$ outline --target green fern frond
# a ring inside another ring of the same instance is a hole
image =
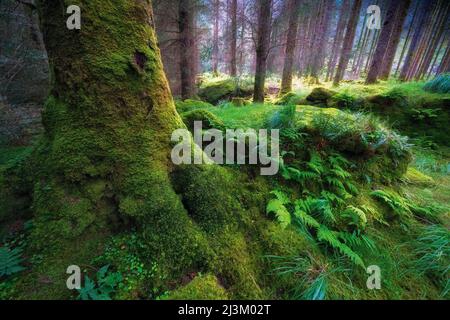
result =
[[[365,212],[359,208],[349,205],[343,213],[342,211],[342,216],[346,218],[350,218],[350,224],[354,225],[359,228],[363,229],[366,227],[368,220]]]
[[[284,229],[291,224],[291,215],[285,206],[283,202],[278,199],[272,199],[268,204],[266,210],[267,214],[274,213],[277,221],[278,221],[283,229]]]
[[[324,242],[328,244],[333,248],[351,260],[354,264],[359,266],[365,268],[364,262],[359,255],[355,253],[352,249],[338,239],[336,232],[330,230],[326,227],[322,225],[318,230],[317,235],[318,240]]]
[[[7,276],[17,273],[26,269],[20,265],[23,261],[22,255],[22,250],[19,248],[11,249],[7,247],[0,247],[0,277]]]

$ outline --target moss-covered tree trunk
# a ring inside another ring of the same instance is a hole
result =
[[[39,4],[45,43],[47,48],[53,75],[53,87],[43,115],[45,134],[31,156],[32,175],[26,176],[24,188],[31,192],[33,223],[29,252],[42,256],[43,263],[34,266],[19,282],[16,289],[20,298],[65,299],[75,294],[66,288],[67,266],[77,265],[83,268],[104,252],[108,238],[119,232],[128,234],[134,230],[139,238],[138,256],[147,264],[158,263],[158,276],[174,283],[190,272],[211,272],[222,277],[231,292],[242,298],[259,298],[261,293],[257,283],[260,271],[253,262],[259,249],[247,248],[245,241],[238,240],[250,237],[245,233],[259,216],[257,208],[250,213],[246,208],[251,208],[250,202],[243,202],[245,192],[226,169],[216,166],[188,166],[175,168],[170,160],[172,131],[184,126],[177,112],[164,74],[154,28],[151,4],[146,0],[127,1],[80,0],[69,3],[80,5],[82,16],[81,30],[67,30],[66,25],[66,3],[45,1]],[[15,186],[17,181],[0,179],[0,188]],[[8,195],[16,192],[15,188],[8,188]],[[252,193],[251,198],[257,207],[257,198]]]
[[[65,270],[70,265],[83,265],[100,252],[107,236],[113,232],[133,226],[139,228],[155,255],[164,250],[166,260],[175,261],[173,268],[190,264],[202,255],[198,250],[207,250],[199,243],[201,236],[191,221],[172,185],[169,175],[172,169],[170,158],[172,131],[183,126],[176,111],[164,73],[156,40],[151,5],[146,0],[126,1],[81,0],[70,2],[81,7],[82,19],[81,30],[67,30],[64,1],[41,1],[40,8],[45,43],[53,73],[53,88],[43,114],[45,134],[34,155],[38,167],[33,189],[34,226],[31,242],[35,249],[44,252],[44,263],[23,284],[28,288],[36,288],[37,292],[28,292],[29,297],[61,298],[71,293],[65,287]],[[51,280],[44,286],[38,281],[42,273]]]

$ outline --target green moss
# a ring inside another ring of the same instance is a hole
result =
[[[201,121],[203,130],[215,129],[224,130],[225,126],[223,122],[216,116],[212,113],[206,110],[201,109],[199,110],[195,110],[181,114],[182,119],[190,131],[194,133],[194,125],[196,121]]]
[[[187,285],[176,290],[170,293],[167,299],[172,300],[227,300],[228,298],[227,292],[225,290],[219,283],[217,278],[214,275],[209,274],[205,275],[199,275]]]
[[[332,97],[337,94],[337,92],[321,87],[313,89],[313,90],[310,95],[307,96],[306,100],[311,103],[314,104],[323,105],[327,105],[327,101]]]
[[[415,185],[423,186],[428,187],[426,186],[431,186],[435,184],[435,182],[433,178],[424,174],[416,169],[411,167],[409,167],[404,178],[407,183]]]
[[[238,80],[231,78],[227,78],[204,83],[203,83],[199,91],[199,95],[201,99],[207,102],[215,105],[216,104],[223,100],[228,100],[233,97],[246,97],[251,96],[253,90],[250,85],[246,86],[239,85]]]
[[[182,113],[189,112],[195,110],[202,109],[209,110],[215,107],[211,104],[203,101],[195,100],[187,99],[189,100],[180,101],[176,101],[176,107],[177,111],[181,114]]]
[[[297,94],[293,92],[290,92],[285,94],[279,98],[273,103],[276,105],[298,105],[303,104],[304,99],[303,96]]]

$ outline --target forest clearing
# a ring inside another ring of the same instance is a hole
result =
[[[450,290],[450,2],[443,0],[173,0],[161,1],[101,0],[27,1],[5,0],[0,2],[0,300],[449,300]]]

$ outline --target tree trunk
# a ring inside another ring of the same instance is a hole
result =
[[[336,65],[339,59],[345,32],[348,20],[349,10],[350,4],[350,0],[344,0],[340,11],[338,24],[331,52],[331,58],[329,63],[326,78],[326,82],[332,79],[335,71]]]
[[[233,78],[237,76],[237,11],[238,7],[237,0],[231,0],[231,9],[230,7],[231,13],[230,11],[231,17],[231,25],[230,46],[230,74]]]
[[[260,103],[264,102],[264,96],[265,82],[267,67],[267,60],[269,48],[270,38],[271,17],[272,5],[272,0],[261,0],[260,3],[258,25],[258,37],[256,49],[256,69],[255,76],[254,97],[254,101]]]
[[[289,24],[286,42],[285,57],[282,79],[281,90],[281,94],[285,94],[292,91],[292,77],[293,71],[294,55],[296,47],[298,30],[299,15],[300,9],[300,4],[301,0],[291,0],[288,7],[290,12]]]
[[[419,12],[421,12],[421,16],[418,21],[419,22],[414,33],[404,64],[401,71],[399,79],[403,81],[406,81],[410,79],[411,72],[414,65],[414,60],[416,56],[416,53],[420,44],[422,35],[424,31],[424,27],[430,14],[431,9],[434,4],[432,1],[422,2],[421,8]]]
[[[169,175],[174,166],[170,160],[172,131],[184,127],[176,111],[162,65],[154,28],[152,8],[148,1],[133,1],[117,0],[113,2],[81,0],[77,2],[83,9],[81,30],[67,30],[64,2],[41,1],[40,8],[45,44],[52,69],[53,86],[43,114],[45,133],[34,152],[32,162],[37,164],[33,173],[34,183],[32,187],[34,220],[30,243],[45,255],[45,260],[24,278],[24,284],[31,287],[25,292],[35,299],[63,299],[72,294],[66,287],[66,268],[70,265],[90,264],[92,259],[101,254],[107,239],[113,232],[135,226],[145,239],[148,254],[159,259],[169,270],[179,273],[206,262],[201,258],[208,249],[199,241],[203,237],[193,223],[174,189]],[[44,284],[38,280],[43,273],[51,282]]]
[[[345,36],[344,41],[343,47],[336,75],[334,79],[333,85],[338,86],[340,82],[344,77],[345,71],[347,68],[350,58],[354,40],[358,21],[359,15],[361,8],[362,4],[362,0],[355,0],[350,14],[350,18]]]
[[[386,16],[381,31],[380,36],[368,74],[366,80],[366,84],[371,84],[376,83],[377,79],[380,74],[381,70],[381,66],[387,50],[390,38],[395,22],[396,11],[398,3],[394,0],[390,0],[389,5]]]
[[[389,78],[394,60],[400,40],[403,29],[408,12],[411,2],[411,0],[404,0],[399,2],[396,15],[395,17],[395,21],[392,32],[390,37],[388,46],[385,53],[382,65],[382,69],[380,73],[380,77],[382,80],[386,80]]]
[[[182,98],[183,100],[192,98],[196,95],[195,74],[196,57],[195,52],[195,11],[191,0],[179,0],[178,4],[180,44],[181,44],[180,57],[181,92]]]
[[[428,41],[428,46],[427,46],[420,65],[419,66],[416,76],[416,80],[420,80],[425,75],[429,68],[434,55],[438,47],[440,39],[444,32],[447,27],[447,22],[448,22],[450,3],[444,3],[441,0],[437,9],[437,19],[433,20],[435,22],[430,28],[430,37]]]
[[[213,36],[212,63],[212,70],[214,75],[218,75],[219,55],[219,31],[220,9],[220,0],[214,0],[214,25]]]
[[[402,50],[396,70],[395,75],[396,76],[397,76],[400,70],[402,63],[403,60],[410,41],[411,36],[414,29],[414,26],[417,19],[417,13],[420,6],[420,1],[417,1],[417,3],[412,17],[410,26],[409,26],[408,30]]]

